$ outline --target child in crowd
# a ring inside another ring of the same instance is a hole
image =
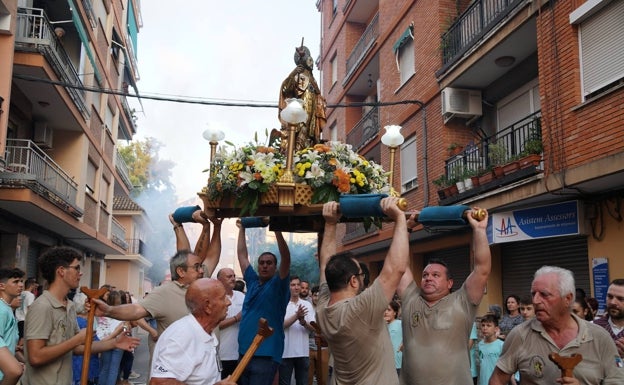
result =
[[[526,296],[522,298],[521,297],[519,309],[522,316],[524,320],[525,321],[529,320],[535,317],[535,311],[534,307],[532,303],[532,299],[530,296]]]
[[[497,338],[499,332],[498,319],[495,315],[488,313],[481,318],[480,328],[483,339],[478,344],[479,371],[478,382],[479,385],[487,385],[491,375],[495,369],[496,363],[502,351],[503,341]]]

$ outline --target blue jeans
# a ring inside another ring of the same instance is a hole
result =
[[[281,363],[279,367],[279,385],[290,385],[293,371],[294,369],[295,375],[296,385],[306,385],[308,380],[309,362],[309,357],[297,357],[293,358],[283,358]]]
[[[118,378],[121,359],[123,355],[123,350],[119,349],[115,349],[107,351],[100,353],[100,364],[99,385],[116,385]]]
[[[240,378],[237,385],[272,385],[274,379],[278,369],[279,365],[278,363],[273,361],[271,357],[252,357]]]

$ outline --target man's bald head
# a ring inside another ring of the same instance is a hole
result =
[[[231,292],[234,288],[236,281],[236,276],[234,270],[230,268],[221,268],[217,274],[217,279],[222,282],[227,292],[231,294]]]
[[[200,278],[189,285],[185,296],[185,300],[187,307],[192,314],[197,315],[197,313],[201,313],[203,308],[213,299],[217,298],[225,289],[223,285],[219,280],[211,278]]]

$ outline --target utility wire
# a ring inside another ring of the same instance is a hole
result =
[[[122,91],[74,84],[31,76],[26,75],[14,74],[15,78],[27,81],[43,83],[97,93],[108,94],[151,100],[190,104],[196,104],[214,106],[241,107],[256,108],[277,108],[279,104],[268,102],[255,102],[247,103],[235,101],[217,100],[183,97],[160,96],[152,94],[130,94]],[[387,106],[407,104],[416,104],[423,108],[424,103],[418,100],[403,100],[391,102],[358,102],[346,103],[328,104],[327,107],[332,108],[341,108],[371,106]]]

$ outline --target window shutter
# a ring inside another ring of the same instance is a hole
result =
[[[624,40],[624,1],[615,1],[581,23],[580,28],[580,45],[582,65],[582,78],[584,95],[590,94],[621,78],[624,78],[624,50],[618,49]]]

